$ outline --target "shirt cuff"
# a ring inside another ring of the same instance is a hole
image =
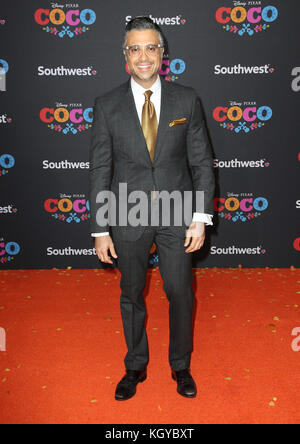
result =
[[[106,232],[102,233],[92,233],[91,235],[92,237],[96,237],[109,236],[110,234],[109,232]]]
[[[212,219],[213,217],[213,215],[201,213],[194,213],[193,218],[193,222],[203,222],[207,224],[205,225],[213,225]]]

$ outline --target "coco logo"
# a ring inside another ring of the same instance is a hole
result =
[[[78,224],[86,221],[90,219],[90,206],[89,202],[84,195],[67,195],[63,194],[58,198],[50,198],[45,200],[44,205],[44,209],[46,212],[51,214],[54,219],[70,224],[74,222]]]
[[[171,60],[167,55],[163,60],[161,69],[159,73],[162,76],[169,82],[174,82],[179,79],[179,76],[183,74],[186,70],[186,62],[181,59],[178,58]]]
[[[21,249],[19,244],[15,242],[11,242],[5,243],[4,238],[0,239],[0,262],[1,264],[5,264],[14,260],[15,256],[16,256],[20,253]]]
[[[91,128],[93,120],[93,108],[83,108],[82,104],[74,104],[66,105],[57,103],[56,108],[52,108],[44,107],[40,112],[40,119],[43,123],[47,123],[49,128],[54,131],[65,135],[70,134],[76,135],[85,131]]]
[[[168,56],[163,58],[162,65],[161,69],[158,74],[165,78],[166,81],[170,82],[174,82],[180,78],[178,77],[186,71],[186,63],[181,59],[176,59],[170,60]],[[128,66],[126,63],[126,70],[128,74],[131,74]]]
[[[15,160],[13,156],[9,154],[2,154],[4,155],[0,155],[0,177],[4,176],[4,175],[8,174],[9,170],[15,166]]]
[[[5,60],[1,59],[0,60],[0,75],[6,75],[9,70],[9,65]]]
[[[272,109],[268,105],[257,106],[256,102],[230,102],[230,106],[217,106],[213,111],[213,117],[216,122],[219,122],[222,128],[237,134],[241,132],[249,133],[263,127],[272,117],[273,113]]]
[[[41,26],[43,30],[51,35],[56,36],[62,39],[65,37],[73,38],[81,35],[89,31],[91,26],[96,22],[96,14],[94,10],[90,9],[85,9],[81,11],[78,9],[69,9],[65,12],[63,9],[64,5],[59,8],[51,9],[37,9],[34,14],[34,19],[37,24]],[[70,5],[66,5],[67,8]]]
[[[293,246],[296,251],[300,252],[300,237],[298,238],[296,238],[293,243]]]
[[[223,25],[223,29],[236,35],[241,36],[247,34],[251,37],[269,29],[272,23],[277,20],[279,13],[277,8],[273,6],[268,6],[264,7],[260,6],[252,7],[253,2],[248,2],[248,7],[245,7],[247,2],[239,2],[235,1],[233,9],[232,7],[223,6],[219,8],[216,13],[216,18],[217,22]],[[259,6],[262,2],[256,2]]]
[[[214,208],[218,213],[219,217],[229,221],[234,222],[240,221],[245,222],[251,221],[262,215],[269,205],[268,200],[264,197],[258,197],[254,198],[252,194],[247,193],[243,193],[239,194],[228,193],[227,198],[219,197],[214,199]]]
[[[7,74],[9,70],[9,66],[7,62],[3,59],[0,59],[0,91],[6,91],[6,74]]]

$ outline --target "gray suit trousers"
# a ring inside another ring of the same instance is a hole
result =
[[[135,241],[125,241],[116,236],[112,236],[118,257],[117,266],[121,274],[121,312],[125,337],[128,350],[125,360],[125,366],[127,370],[143,370],[149,362],[149,354],[148,343],[145,325],[146,313],[145,302],[143,293],[146,285],[150,249],[155,242],[159,258],[159,266],[164,284],[164,289],[169,302],[169,327],[170,333],[169,360],[172,370],[179,371],[190,367],[190,362],[193,345],[193,313],[194,303],[192,261],[192,253],[186,253],[184,245],[185,239],[175,227],[158,226],[154,227],[148,226],[141,237]]]

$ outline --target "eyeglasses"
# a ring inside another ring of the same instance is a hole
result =
[[[144,46],[138,45],[128,46],[124,48],[128,55],[132,58],[137,58],[141,56],[142,52],[142,48],[145,48],[146,55],[150,57],[155,57],[159,54],[159,50],[163,48],[164,46],[160,44],[150,44],[148,45],[142,45]]]

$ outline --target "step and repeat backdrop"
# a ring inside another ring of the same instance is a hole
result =
[[[208,227],[205,247],[194,256],[194,267],[300,267],[300,194],[299,179],[300,157],[300,65],[299,50],[300,28],[300,3],[296,0],[235,1],[231,0],[151,0],[82,0],[77,3],[56,3],[45,0],[12,1],[0,4],[0,269],[51,268],[55,267],[94,268],[102,266],[97,258],[89,229],[89,203],[88,198],[89,150],[95,98],[125,82],[129,77],[122,52],[125,25],[134,16],[147,15],[160,24],[168,42],[168,50],[161,71],[164,81],[180,83],[195,88],[201,98],[214,154],[216,185],[214,227]],[[158,257],[153,247],[149,260],[149,267],[158,266]]]

